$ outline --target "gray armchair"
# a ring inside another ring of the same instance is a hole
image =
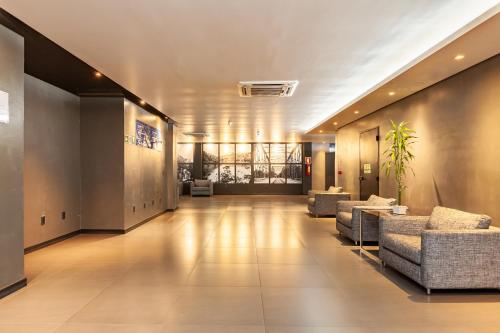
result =
[[[341,236],[345,236],[352,240],[357,245],[360,240],[360,215],[362,209],[390,209],[396,204],[396,200],[392,198],[382,198],[372,194],[369,199],[365,201],[339,201],[337,205],[336,228]],[[373,219],[378,219],[378,217],[365,214],[362,227],[363,231],[363,241],[379,241],[379,230],[378,221],[374,221]]]
[[[500,245],[500,228],[489,226],[491,219],[487,216],[468,213],[442,207],[436,207],[430,216],[404,216],[382,217],[380,223],[380,248],[379,255],[384,264],[389,266],[412,279],[427,289],[428,294],[434,289],[462,289],[485,288],[500,288],[500,253],[497,249]]]
[[[204,180],[196,179],[191,183],[191,196],[212,196],[213,194],[213,185],[212,181],[208,180]]]
[[[323,192],[315,193],[313,197],[308,197],[308,211],[316,217],[320,216],[335,215],[337,214],[337,202],[343,200],[350,200],[350,194],[345,192],[341,193],[336,193],[324,191]]]

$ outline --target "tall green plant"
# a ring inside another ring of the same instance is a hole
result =
[[[393,173],[397,188],[397,197],[398,205],[401,205],[402,195],[406,188],[405,181],[407,170],[409,170],[415,175],[413,170],[410,165],[410,162],[416,158],[411,152],[411,148],[417,138],[415,135],[416,132],[408,127],[408,123],[404,121],[398,124],[397,124],[391,120],[391,130],[385,135],[385,140],[389,147],[385,150],[384,155],[386,160],[383,164],[383,169],[385,169],[386,176],[390,177]]]

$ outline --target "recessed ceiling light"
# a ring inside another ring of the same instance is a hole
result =
[[[393,91],[391,91],[387,94],[390,96],[396,95],[395,94],[395,92]]]
[[[359,110],[355,110],[354,113],[355,114],[359,114]]]
[[[144,100],[140,100],[140,104],[143,105],[147,104],[146,103]]]
[[[96,71],[94,75],[95,75],[96,78],[98,78],[102,77],[102,73],[101,73],[97,71]]]
[[[465,55],[461,54],[458,54],[453,58],[458,61],[459,60],[461,60],[465,58]]]
[[[321,130],[319,130],[319,133],[323,133],[323,131]]]
[[[335,126],[339,124],[336,122],[334,122],[333,125],[335,125]]]
[[[232,125],[232,121],[230,120],[228,120],[228,127],[231,127]]]

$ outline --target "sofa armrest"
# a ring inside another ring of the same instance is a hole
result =
[[[209,193],[211,197],[213,194],[213,183],[211,180],[209,183]]]
[[[429,216],[383,216],[380,220],[380,239],[383,239],[383,234],[390,233],[402,234],[407,235],[412,235],[416,236],[421,234],[429,220]]]
[[[342,200],[337,202],[337,212],[346,212],[351,213],[354,206],[361,206],[366,205],[367,201],[348,201]]]
[[[334,214],[338,213],[336,209],[337,207],[337,202],[343,200],[347,200],[350,198],[350,194],[346,193],[338,193],[325,192],[321,193],[316,193],[314,197],[314,205],[317,211],[321,214],[320,212],[330,211]]]
[[[449,230],[426,230],[422,232],[422,283],[428,288],[500,288],[500,253],[498,249],[500,245],[500,229],[493,227],[489,229]]]

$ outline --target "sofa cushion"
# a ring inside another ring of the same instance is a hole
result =
[[[328,190],[329,193],[342,193],[343,191],[343,187],[338,187],[330,186]]]
[[[350,228],[352,228],[352,213],[348,212],[338,212],[336,216],[336,221]]]
[[[205,180],[195,179],[194,182],[194,186],[197,187],[209,187],[210,180],[209,182],[209,180]]]
[[[367,206],[390,206],[396,204],[396,200],[392,198],[383,198],[376,195],[371,195],[367,201]]]
[[[315,202],[315,198],[313,197],[309,198],[308,199],[308,205],[313,206],[314,206]]]
[[[489,216],[469,213],[454,209],[437,206],[433,210],[426,228],[432,230],[444,230],[477,229],[488,229],[491,223],[491,219]]]
[[[421,236],[415,236],[399,234],[391,233],[384,234],[383,245],[386,248],[402,257],[416,264],[421,264]]]

